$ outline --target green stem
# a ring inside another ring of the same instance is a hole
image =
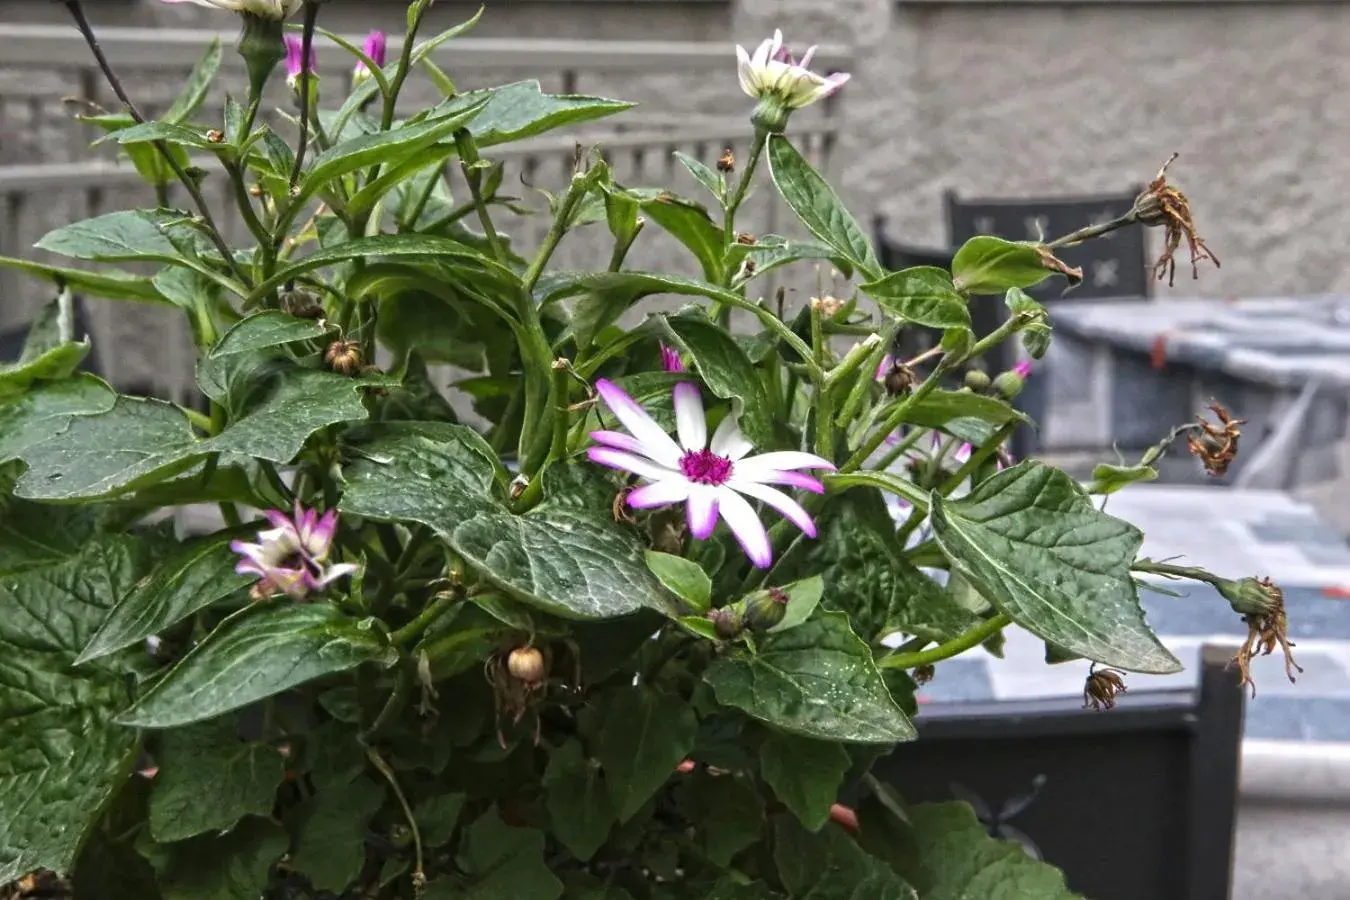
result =
[[[237,528],[242,524],[242,520],[235,504],[230,502],[222,502],[218,504],[224,522],[228,528]]]
[[[422,215],[438,183],[445,177],[446,169],[446,163],[441,163],[437,168],[434,176],[428,179],[427,183],[410,214],[399,223],[399,231],[410,231],[415,230],[416,224]]]
[[[607,270],[612,273],[620,271],[627,255],[645,225],[645,220],[639,220],[632,233],[626,241],[617,241],[611,256]]]
[[[411,69],[411,58],[416,37],[426,10],[431,3],[417,4],[416,15],[408,24],[404,39],[398,67],[384,99],[380,130],[385,133],[391,129],[395,115],[398,98],[402,87]],[[381,165],[377,163],[368,171],[364,182],[369,185],[378,175]]]
[[[1088,226],[1046,243],[1047,248],[1053,249],[1072,246],[1089,239],[1094,238],[1133,224],[1137,221],[1133,209],[1124,215],[1105,223]]]
[[[958,655],[983,643],[1007,627],[1013,621],[1007,615],[999,613],[970,630],[955,638],[930,649],[908,653],[895,653],[878,660],[878,666],[882,668],[899,668],[908,669],[934,664]]]
[[[563,459],[567,454],[569,425],[568,408],[569,385],[570,377],[565,360],[558,359],[553,365],[552,370],[551,396],[553,403],[553,437],[548,459],[554,461]]]
[[[847,428],[856,417],[875,380],[871,375],[878,368],[890,341],[875,334],[854,347],[836,367],[827,376],[827,384],[831,387],[852,376],[855,380],[835,421],[839,427]]]
[[[767,134],[757,131],[746,163],[743,169],[735,191],[726,204],[723,229],[724,245],[728,247],[733,243],[735,236],[735,220],[738,210],[745,198],[767,141]]]
[[[367,748],[367,756],[370,761],[390,785],[403,812],[412,836],[415,855],[415,865],[413,876],[415,882],[425,882],[422,840],[417,822],[391,768],[374,748]]]
[[[531,294],[534,287],[561,240],[566,233],[575,210],[584,195],[586,185],[582,179],[574,177],[546,236],[543,244],[523,277],[524,288],[527,295]]]
[[[403,646],[415,640],[450,608],[463,600],[463,593],[459,590],[448,590],[437,593],[419,615],[406,625],[391,633],[389,641],[396,646]]]
[[[937,489],[944,498],[957,488],[993,455],[1020,424],[1016,419],[1007,423],[995,432],[989,440],[973,451],[969,459]]]
[[[928,377],[909,395],[898,402],[879,428],[865,440],[855,453],[838,470],[844,474],[860,469],[876,449],[884,442],[885,438],[903,424],[911,410],[940,385],[941,379],[958,363],[949,355],[943,357]]]
[[[891,448],[871,467],[875,470],[880,471],[887,470],[892,464],[915,445],[920,440],[922,436],[932,432],[915,428]]]
[[[490,216],[487,204],[481,192],[482,178],[482,170],[479,166],[480,157],[476,143],[468,129],[461,129],[454,134],[455,143],[459,153],[462,173],[471,193],[473,203],[493,256],[496,260],[505,264],[509,261]]]
[[[810,302],[810,327],[812,343],[811,350],[816,374],[813,379],[815,413],[814,432],[816,453],[823,458],[832,461],[834,457],[834,418],[832,402],[832,392],[829,388],[828,381],[819,377],[825,366],[826,342],[821,326],[822,322],[822,314],[818,303]]]
[[[1162,575],[1169,578],[1183,578],[1202,582],[1214,585],[1220,580],[1217,576],[1200,567],[1180,566],[1148,560],[1136,560],[1131,567],[1132,571],[1141,573]]]

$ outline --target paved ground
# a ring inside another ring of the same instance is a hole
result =
[[[1147,535],[1142,553],[1156,559],[1181,556],[1174,562],[1201,566],[1230,577],[1271,576],[1283,588],[1297,660],[1306,669],[1296,685],[1286,681],[1280,656],[1259,659],[1253,669],[1259,693],[1248,704],[1246,737],[1264,739],[1350,742],[1350,548],[1337,529],[1317,517],[1312,508],[1278,492],[1144,484],[1112,497],[1106,511],[1137,524]],[[921,694],[929,702],[1081,695],[1087,663],[1043,664],[1043,643],[1016,627],[1010,631],[1003,660],[980,651],[938,666],[938,676]],[[1203,642],[1238,644],[1247,629],[1220,596],[1207,586],[1183,582],[1165,582],[1187,596],[1171,597],[1145,592],[1142,599],[1151,623],[1163,640],[1187,665],[1192,665]],[[1130,692],[1194,683],[1195,668],[1175,676],[1128,676]]]

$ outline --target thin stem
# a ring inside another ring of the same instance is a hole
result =
[[[929,432],[916,428],[902,438],[881,457],[871,468],[880,471],[888,469],[892,464],[917,443],[923,435]]]
[[[409,22],[403,43],[399,63],[393,79],[384,97],[380,131],[385,132],[391,130],[396,111],[397,100],[411,67],[411,58],[417,33],[426,10],[431,4],[419,4],[417,17]],[[382,164],[377,163],[368,171],[364,183],[369,184],[375,180]]]
[[[390,640],[396,647],[406,645],[418,637],[450,608],[464,599],[460,590],[448,590],[438,593],[419,615],[406,625],[391,633]]]
[[[861,468],[876,449],[884,442],[885,438],[899,427],[913,408],[939,386],[942,377],[957,364],[949,354],[944,357],[925,380],[913,392],[898,403],[881,425],[840,468],[840,473],[848,473]]]
[[[958,655],[983,643],[1007,627],[1013,621],[1005,614],[999,613],[959,636],[930,649],[909,653],[895,653],[878,660],[878,666],[882,668],[900,668],[907,669],[934,664]]]
[[[243,172],[237,164],[226,162],[225,167],[233,187],[237,204],[246,225],[265,252],[271,249],[271,235],[257,215],[252,205]]]
[[[409,216],[399,223],[399,231],[414,231],[417,222],[423,213],[437,184],[445,177],[446,165],[443,161],[437,168],[435,175],[427,180],[427,184],[420,194],[419,198]]]
[[[242,524],[242,520],[235,504],[231,502],[221,502],[218,504],[223,520],[228,528],[237,528]]]
[[[193,201],[206,228],[208,236],[221,254],[225,263],[238,279],[251,287],[251,283],[240,269],[213,218],[208,204],[197,183],[174,158],[168,146],[161,140],[154,140],[153,144],[184,187]],[[110,86],[129,114],[139,124],[146,124],[146,120],[128,95],[102,50],[78,0],[65,0],[65,4]]]
[[[1200,567],[1180,566],[1144,559],[1134,561],[1131,567],[1132,571],[1141,573],[1161,575],[1170,578],[1183,578],[1213,584],[1219,580],[1217,576]]]
[[[620,271],[628,253],[645,226],[645,219],[639,219],[632,233],[626,241],[616,241],[609,263],[607,271],[615,273]]]
[[[560,460],[566,456],[567,450],[569,425],[568,402],[570,376],[566,359],[557,359],[552,366],[553,433],[552,444],[549,455],[549,460]]]
[[[983,445],[973,451],[969,459],[938,488],[939,493],[944,497],[950,494],[993,455],[997,452],[1002,443],[1009,437],[1020,423],[1015,419],[1000,427]]]
[[[746,163],[734,193],[726,204],[723,229],[724,245],[729,247],[733,243],[735,236],[735,218],[740,206],[745,198],[767,141],[767,134],[757,131]]]
[[[819,377],[825,365],[826,342],[822,329],[822,313],[819,304],[813,301],[810,305],[810,325],[812,344],[812,359],[815,365],[816,375],[813,379],[815,411],[814,432],[816,454],[828,460],[833,460],[834,452],[834,418],[832,402],[832,394],[826,380]]]
[[[370,761],[390,785],[403,812],[411,833],[415,852],[415,865],[413,876],[415,882],[425,881],[422,840],[417,822],[391,768],[375,748],[367,748],[367,756]]]
[[[290,189],[294,191],[298,183],[303,167],[308,141],[310,110],[310,90],[311,78],[310,65],[313,37],[320,4],[312,0],[305,2],[305,13],[302,37],[301,71],[299,80],[300,98],[300,113],[298,145],[289,179]]]
[[[457,149],[460,156],[462,174],[470,190],[476,212],[494,258],[500,262],[507,263],[508,258],[500,242],[499,235],[492,222],[487,204],[482,194],[482,171],[478,149],[471,133],[466,129],[460,129],[454,136]]]
[[[1133,224],[1137,221],[1134,211],[1132,210],[1126,214],[1105,223],[1088,226],[1056,239],[1049,242],[1044,246],[1052,249],[1072,246],[1089,239],[1094,238]]]
[[[584,194],[584,183],[580,179],[574,178],[564,198],[541,247],[523,277],[525,295],[530,295],[534,287],[561,240],[566,233],[573,214]]]

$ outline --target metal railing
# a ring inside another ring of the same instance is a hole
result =
[[[0,96],[0,255],[56,262],[31,248],[44,233],[63,224],[119,208],[155,205],[154,193],[127,162],[109,155],[116,147],[88,147],[97,134],[63,108],[116,107],[79,34],[67,26],[0,24],[0,64],[30,70],[30,94],[17,95],[11,83]],[[752,134],[747,116],[684,115],[675,109],[644,109],[531,140],[490,148],[486,156],[507,162],[506,193],[520,194],[529,206],[543,207],[526,187],[558,190],[571,172],[576,144],[600,147],[622,185],[672,187],[695,198],[699,191],[673,156],[677,149],[712,166],[727,145],[743,156]],[[634,41],[521,40],[462,38],[440,47],[432,58],[467,81],[501,81],[487,73],[511,72],[514,78],[538,77],[545,89],[566,93],[582,90],[587,76],[685,77],[695,85],[717,70],[729,80],[734,63],[728,44]],[[179,400],[192,384],[190,353],[165,350],[186,343],[176,311],[98,302],[89,306],[96,367],[117,385]],[[237,94],[244,85],[242,64],[231,49],[235,34],[177,29],[100,28],[100,45],[139,103],[138,82],[160,87],[141,104],[148,116],[163,108],[211,39],[219,35],[225,48],[220,80]],[[793,117],[793,138],[817,166],[828,171],[839,123],[838,109],[828,101]],[[0,269],[0,332],[18,327],[45,297],[49,288],[17,272]],[[600,229],[568,238],[556,260],[569,269],[603,268],[609,255]],[[674,241],[650,228],[631,257],[633,266],[679,267],[687,254]],[[248,233],[234,212],[235,197],[226,179],[212,175],[205,182],[206,195],[229,239],[245,241]],[[759,234],[777,230],[785,217],[765,190],[746,205],[746,228]],[[535,246],[547,229],[546,215],[506,224],[518,250]],[[336,52],[319,57],[324,84],[339,83],[351,71],[347,57]],[[816,54],[818,69],[845,69],[849,52],[828,46]],[[202,121],[217,121],[224,91],[217,89],[201,114]],[[409,110],[432,87],[409,80]],[[172,191],[168,202],[185,206],[184,193]],[[288,98],[279,90],[270,106],[285,107]],[[197,161],[207,172],[219,172],[214,160]],[[276,116],[272,123],[283,130],[287,124]],[[399,42],[391,41],[391,59]]]

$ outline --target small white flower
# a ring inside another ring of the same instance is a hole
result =
[[[282,20],[291,16],[303,6],[303,0],[161,0],[167,3],[180,3],[187,2],[200,6],[228,12],[245,13],[268,19]]]
[[[752,55],[741,46],[737,45],[739,83],[746,94],[757,99],[774,98],[788,110],[801,108],[831,95],[841,88],[851,77],[848,73],[839,73],[823,76],[813,72],[808,68],[817,48],[812,45],[798,63],[784,46],[781,30],[776,30],[773,37],[762,42]]]
[[[590,436],[599,446],[590,447],[587,455],[595,463],[635,473],[647,482],[628,494],[627,505],[642,509],[685,503],[690,534],[701,540],[711,536],[720,515],[756,567],[766,568],[772,563],[772,550],[765,527],[745,496],[760,501],[779,512],[811,538],[816,536],[816,527],[806,510],[788,495],[769,485],[786,485],[824,493],[819,480],[795,470],[836,468],[827,459],[801,451],[780,451],[748,456],[753,446],[740,431],[735,416],[724,417],[709,441],[705,413],[698,387],[689,381],[675,385],[673,395],[678,443],[660,427],[640,405],[614,383],[601,379],[594,385],[610,411],[629,432],[597,431]]]

